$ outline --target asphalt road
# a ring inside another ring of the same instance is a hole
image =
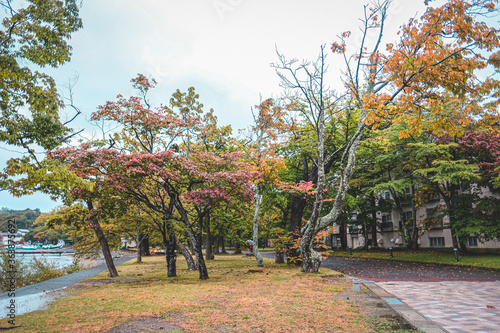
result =
[[[424,282],[441,281],[500,281],[500,271],[482,269],[469,267],[437,264],[419,263],[392,260],[340,257],[333,257],[323,260],[321,267],[327,268],[341,272],[348,275],[366,280],[377,281],[420,281]],[[262,252],[263,257],[274,258],[274,252]]]

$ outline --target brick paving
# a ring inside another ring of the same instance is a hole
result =
[[[440,282],[377,282],[376,284],[388,292],[392,294],[428,319],[433,321],[449,332],[456,333],[472,332],[477,333],[492,332],[500,332],[500,281],[484,282],[473,282],[444,281]]]
[[[480,269],[471,267],[405,262],[394,260],[388,260],[357,258],[334,257],[323,260],[322,267],[329,268],[344,273],[348,277],[361,279],[364,285],[403,316],[409,322],[421,331],[429,333],[440,333],[444,332],[457,333],[500,333],[500,271]],[[270,257],[274,254],[265,254]]]

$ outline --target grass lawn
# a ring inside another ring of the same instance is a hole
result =
[[[340,274],[324,268],[317,274],[305,274],[300,272],[300,268],[274,264],[272,260],[265,259],[265,268],[256,268],[254,258],[243,255],[220,255],[214,260],[207,262],[210,276],[208,281],[199,281],[197,272],[187,271],[183,258],[178,257],[178,278],[167,278],[165,259],[161,256],[143,257],[144,261],[138,264],[133,260],[117,267],[121,277],[113,279],[107,277],[105,272],[67,289],[67,295],[51,304],[48,309],[16,317],[16,323],[23,326],[10,332],[234,332],[414,332],[403,328],[396,321],[389,307],[363,287],[360,293],[352,293],[352,282]],[[8,326],[7,319],[2,319],[0,326]]]
[[[468,254],[465,255],[459,254],[459,262],[455,261],[455,255],[453,249],[425,250],[412,251],[403,249],[398,249],[393,251],[393,258],[390,258],[390,251],[387,249],[372,249],[367,251],[363,250],[352,250],[352,257],[372,258],[383,259],[433,263],[470,266],[491,269],[500,270],[500,251],[494,249],[486,251],[481,249],[470,249]],[[350,256],[349,251],[336,250],[329,252],[329,256]]]

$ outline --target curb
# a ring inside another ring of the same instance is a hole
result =
[[[362,284],[369,289],[378,297],[385,301],[389,306],[397,312],[414,327],[419,330],[428,333],[449,333],[440,326],[434,322],[428,319],[417,311],[412,308],[397,298],[392,294],[388,292],[379,286],[375,282],[369,281],[361,281]]]

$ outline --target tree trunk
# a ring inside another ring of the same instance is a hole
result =
[[[108,270],[108,277],[118,277],[118,273],[114,264],[112,256],[106,237],[105,237],[101,227],[97,220],[92,220],[91,224],[100,243],[103,254]]]
[[[205,257],[206,255],[206,260],[213,260],[214,256],[212,250],[212,241],[210,223],[210,213],[208,212],[205,217],[205,225],[206,239],[205,246],[206,250]]]
[[[372,194],[371,199],[372,210],[371,212],[372,216],[371,221],[371,229],[372,247],[374,248],[378,248],[377,235],[377,217],[375,208],[376,202],[375,198]]]
[[[202,238],[204,223],[204,219],[208,211],[203,212],[197,209],[198,214],[196,234],[190,221],[188,215],[181,202],[177,198],[175,194],[171,197],[175,202],[176,207],[185,225],[194,248],[194,252],[196,260],[196,264],[199,272],[199,276],[200,280],[205,280],[209,278],[207,268],[204,259],[202,249],[203,240]]]
[[[465,237],[463,238],[459,238],[459,240],[460,250],[461,254],[467,254],[469,252],[466,243],[467,245],[466,240],[466,238]]]
[[[263,267],[263,259],[258,249],[258,235],[259,237],[258,231],[259,223],[258,218],[260,209],[260,205],[262,200],[262,195],[258,186],[257,185],[254,200],[254,205],[255,203],[253,222],[252,220],[253,228],[253,253],[256,259],[258,268],[259,267]]]
[[[234,245],[235,249],[234,254],[241,254],[242,252],[241,248],[241,244],[240,244],[239,240],[241,237],[241,233],[238,229],[237,234],[237,238],[238,239],[234,240]]]
[[[207,268],[203,257],[202,248],[202,234],[203,222],[201,217],[199,223],[197,233],[194,240],[194,243],[196,262],[198,268],[199,274],[199,279],[201,280],[205,280],[209,278]]]
[[[322,205],[322,198],[324,187],[324,172],[321,168],[322,159],[321,146],[318,144],[318,185],[316,189],[316,197],[312,216],[303,228],[303,236],[301,242],[302,268],[304,272],[317,272],[321,263],[322,258],[321,254],[313,250],[314,236],[320,231],[337,221],[342,211],[342,207],[349,187],[349,181],[354,171],[358,145],[361,139],[365,126],[363,122],[367,112],[362,109],[356,132],[349,142],[349,146],[345,151],[342,160],[344,166],[341,171],[340,180],[333,207],[328,214],[320,218],[319,215]],[[322,135],[318,135],[320,143]],[[306,264],[303,260],[307,260]]]
[[[452,238],[452,244],[453,248],[457,249],[459,248],[459,244],[458,237],[454,235],[458,234],[457,233],[457,230],[455,228],[451,228]]]
[[[96,217],[92,216],[90,220],[90,226],[94,231],[99,241],[108,270],[108,277],[119,277],[115,266],[113,260],[110,249],[109,250],[109,245],[101,227]],[[89,200],[87,204],[90,214],[94,213],[93,210],[93,203]]]
[[[418,233],[416,230],[413,234],[412,245],[412,250],[417,250],[419,249],[418,238]]]
[[[284,252],[280,251],[277,250],[275,256],[275,262],[276,264],[280,264],[284,263]]]
[[[183,245],[177,237],[176,238],[177,247],[185,259],[189,270],[192,271],[196,270],[197,268],[192,256],[187,247]]]
[[[147,234],[142,237],[142,240],[140,244],[141,250],[141,254],[144,256],[150,256],[150,250],[149,235],[149,231]]]
[[[176,277],[176,260],[175,251],[176,245],[175,241],[176,237],[172,226],[170,222],[165,219],[163,225],[160,229],[162,236],[163,243],[165,251],[165,257],[167,265],[167,277]]]
[[[288,229],[291,234],[293,242],[297,242],[300,237],[300,229],[304,212],[307,202],[304,196],[296,195],[292,197],[292,200],[290,218],[289,228]],[[300,265],[301,261],[299,257],[299,250],[294,247],[293,248],[293,244],[287,244],[288,249],[286,254],[287,256],[287,264],[291,264],[293,262],[298,265]]]
[[[372,221],[367,221],[366,215],[365,213],[365,217],[363,220],[363,226],[362,224],[363,230],[364,244],[363,248],[365,249],[363,250],[368,250],[369,236],[368,238],[369,230],[369,225],[368,227],[369,222],[372,223],[370,222]]]
[[[414,250],[418,249],[418,238],[417,217],[417,208],[416,197],[415,192],[416,194],[415,186],[413,185],[411,186],[412,196],[412,227],[410,233],[410,235],[411,249]]]
[[[101,245],[102,254],[106,263],[107,268],[108,266],[108,277],[118,277],[118,273],[116,270],[115,264],[113,261],[113,257],[109,248],[108,240],[106,238],[99,222],[95,216],[92,216],[90,220],[90,227],[94,230],[95,234]],[[90,214],[93,214],[94,206],[91,200],[87,200],[87,205]]]
[[[221,246],[222,248],[221,253],[223,254],[227,254],[227,252],[225,246],[225,241],[223,236],[219,236],[221,237]]]
[[[187,246],[191,253],[194,253],[195,249],[194,250],[194,245],[191,239],[189,232],[188,231],[185,235],[186,239],[187,237],[186,243],[187,241]]]
[[[347,243],[347,230],[346,223],[344,222],[342,222],[340,226],[340,236],[341,248],[342,250],[346,250],[348,246]]]
[[[140,263],[141,261],[142,263],[142,259],[141,242],[142,236],[137,229],[136,234],[136,262]]]
[[[325,177],[324,142],[325,108],[323,100],[321,100],[318,110],[317,128],[316,128],[318,140],[317,147],[317,158],[318,178],[316,186],[316,193],[311,215],[304,229],[300,245],[300,251],[302,259],[302,271],[313,273],[318,272],[322,257],[321,254],[314,250],[313,246],[315,237],[318,231],[317,228],[323,205],[323,198],[326,182]]]
[[[166,254],[167,268],[167,276],[170,277],[175,277],[176,275],[176,255],[175,251],[176,247],[176,237],[173,231],[171,230],[168,231],[168,236],[166,250],[165,249]]]
[[[213,248],[213,252],[214,256],[216,254],[220,254],[220,244],[221,236],[217,236],[215,239],[214,245]]]

